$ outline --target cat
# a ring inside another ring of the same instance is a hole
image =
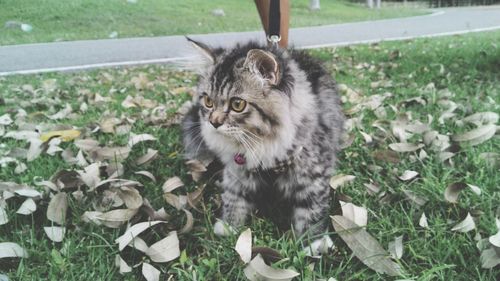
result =
[[[193,106],[182,122],[185,158],[204,160],[216,157],[224,166],[222,184],[222,217],[214,226],[214,233],[225,236],[236,227],[242,226],[252,211],[259,210],[272,214],[286,213],[294,231],[299,236],[306,234],[310,237],[317,236],[327,232],[330,195],[329,180],[334,171],[343,131],[344,116],[334,80],[318,61],[303,51],[290,49],[286,50],[260,45],[254,42],[239,44],[230,49],[214,48],[187,38],[202,55],[201,71]],[[312,247],[320,247],[325,244],[317,239]],[[327,245],[333,244],[327,236]]]

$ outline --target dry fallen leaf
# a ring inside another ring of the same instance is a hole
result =
[[[389,242],[389,244],[388,249],[392,257],[392,258],[397,259],[401,259],[401,258],[403,254],[403,236],[399,236],[395,238],[394,241]]]
[[[157,140],[155,137],[149,134],[138,134],[140,135],[131,134],[128,142],[128,146],[131,147],[141,142],[148,141],[153,141]]]
[[[115,264],[117,268],[118,266],[120,274],[131,272],[132,270],[132,268],[123,260],[119,254],[118,253],[115,257]]]
[[[144,253],[149,249],[149,247],[145,241],[139,237],[135,237],[128,245],[129,246],[140,251]]]
[[[465,233],[475,229],[476,227],[475,223],[470,213],[468,213],[465,219],[456,225],[450,230],[455,231]]]
[[[296,277],[300,274],[292,270],[286,269],[276,269],[266,265],[263,259],[259,253],[248,265],[244,270],[244,273],[247,278],[252,281],[289,281]]]
[[[18,257],[25,258],[29,257],[27,251],[16,243],[10,242],[1,242],[0,245],[0,259],[5,258],[16,258]]]
[[[99,143],[97,140],[91,139],[77,139],[79,140],[75,140],[74,144],[80,149],[87,152],[95,149],[99,147]]]
[[[140,208],[143,204],[143,199],[138,190],[133,187],[122,186],[117,192],[117,194],[119,197],[125,204],[129,209],[136,209]]]
[[[369,267],[379,273],[384,273],[393,276],[398,276],[402,275],[402,271],[399,265],[391,260],[388,253],[384,250],[376,240],[362,228],[358,226],[353,222],[343,216],[332,216],[332,223],[335,230],[353,252],[354,255]]]
[[[125,231],[125,233],[116,239],[115,242],[119,244],[119,249],[120,251],[124,249],[131,241],[141,233],[147,229],[157,224],[162,223],[166,223],[163,221],[152,221],[148,222],[142,222],[134,225]]]
[[[31,214],[36,211],[36,205],[33,199],[29,198],[25,200],[20,207],[16,212],[18,214],[27,215]],[[1,218],[0,219],[0,225],[1,223]],[[0,216],[1,217],[1,214]]]
[[[198,211],[201,211],[197,209],[198,204],[200,203],[203,198],[203,192],[206,186],[207,185],[202,185],[204,186],[199,187],[192,192],[191,192],[186,195],[187,203],[193,208]]]
[[[0,125],[5,125],[3,126],[10,125],[13,121],[10,116],[11,115],[7,113],[1,116],[0,117]]]
[[[97,219],[101,221],[102,224],[108,227],[113,228],[118,228],[122,225],[128,221],[134,216],[138,213],[138,209],[115,209],[117,210],[112,210],[105,213],[100,214],[96,216]]]
[[[96,161],[110,160],[111,161],[117,161],[119,162],[126,159],[129,155],[131,151],[131,148],[127,146],[123,147],[100,147],[95,149],[91,151],[91,157]]]
[[[493,268],[500,264],[500,254],[498,254],[496,249],[492,248],[484,249],[481,253],[480,259],[481,259],[482,268],[489,269]]]
[[[68,200],[67,195],[65,192],[61,192],[52,197],[52,198],[47,209],[47,218],[52,221],[61,225],[64,224],[66,218],[66,214],[68,206]]]
[[[425,213],[422,213],[422,214],[419,220],[419,226],[423,227],[424,228],[429,228],[429,227]]]
[[[464,183],[460,182],[456,182],[447,186],[447,187],[444,193],[445,200],[451,203],[458,203],[458,199],[460,192],[466,188],[468,186]]]
[[[170,178],[162,185],[162,189],[164,193],[172,192],[173,191],[178,188],[183,186],[184,185],[182,181],[179,177],[175,176],[175,177]]]
[[[256,255],[260,254],[266,263],[272,263],[277,262],[283,258],[279,252],[274,249],[267,247],[253,247],[252,250],[252,257],[253,259]]]
[[[236,252],[238,253],[241,259],[245,264],[249,262],[251,262],[250,261],[252,257],[252,236],[251,229],[249,228],[247,229],[241,233],[237,240],[235,247]]]
[[[408,181],[413,179],[418,176],[418,172],[409,170],[405,170],[404,173],[398,178],[404,181]]]
[[[472,130],[462,134],[457,134],[452,136],[452,140],[458,142],[463,142],[468,144],[472,146],[480,144],[488,140],[494,136],[496,132],[496,125],[494,124],[488,124]]]
[[[78,130],[63,130],[59,131],[51,131],[40,135],[40,140],[44,142],[48,141],[51,139],[56,137],[61,139],[63,141],[71,141],[80,136],[81,132]]]
[[[174,194],[170,193],[165,193],[163,196],[166,202],[170,205],[174,207],[178,210],[185,208],[188,203],[187,198],[188,197],[184,195],[180,195],[178,196]]]
[[[156,178],[151,172],[147,171],[137,171],[139,172],[134,172],[134,174],[141,175],[142,175],[150,179],[155,183],[156,183]]]
[[[159,281],[160,279],[160,271],[148,263],[143,263],[142,266],[142,273],[146,281]]]
[[[0,208],[0,225],[3,225],[8,223],[9,221],[9,219],[7,214],[5,210],[1,205]]]
[[[64,238],[66,231],[66,227],[52,226],[50,227],[44,227],[44,230],[49,239],[55,242],[61,242]]]
[[[172,231],[163,239],[157,242],[150,246],[146,252],[146,254],[151,260],[155,262],[162,263],[170,261],[175,259],[180,256],[179,242],[176,231]]]
[[[190,171],[190,175],[191,174],[194,181],[198,181],[207,170],[206,166],[200,161],[198,160],[188,160],[186,163],[186,165]]]
[[[479,112],[468,116],[463,119],[464,122],[466,122],[474,124],[479,127],[480,126],[484,124],[494,124],[498,122],[499,120],[499,114],[494,112]]]
[[[332,177],[331,178],[329,182],[330,187],[331,187],[335,190],[339,187],[340,187],[353,181],[356,177],[352,175],[349,175],[339,174]]]
[[[413,152],[425,146],[423,144],[419,144],[405,143],[391,143],[393,144],[389,144],[390,149],[391,149],[397,152]]]
[[[368,215],[366,208],[355,205],[351,203],[347,203],[340,201],[342,211],[342,215],[353,222],[357,225],[362,227],[367,225]]]
[[[186,222],[185,224],[179,232],[181,233],[181,234],[190,232],[192,230],[194,223],[194,219],[192,214],[189,210],[185,209],[183,209],[186,215]]]
[[[158,155],[158,151],[150,148],[148,148],[146,154],[145,154],[138,158],[135,161],[137,165],[142,165],[150,162],[155,159]]]
[[[23,188],[13,191],[17,194],[24,197],[37,198],[42,196],[42,194],[36,190],[28,187]]]

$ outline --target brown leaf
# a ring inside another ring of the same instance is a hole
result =
[[[494,136],[496,131],[496,125],[494,124],[488,124],[472,130],[462,134],[457,134],[452,136],[452,140],[455,141],[460,142],[464,142],[472,146],[480,144],[488,140]]]
[[[423,144],[419,144],[403,143],[391,143],[393,144],[389,144],[390,149],[391,149],[397,152],[413,152],[425,146]]]
[[[274,249],[267,247],[253,247],[252,250],[252,260],[256,255],[260,254],[263,258],[265,262],[269,264],[277,262],[283,258],[279,252]]]
[[[260,255],[257,255],[248,265],[244,270],[244,273],[247,278],[252,281],[258,281],[262,280],[271,281],[289,281],[296,277],[300,275],[300,274],[292,270],[286,269],[276,269],[266,265],[263,259]]]
[[[97,148],[91,152],[92,158],[96,161],[110,160],[113,161],[119,161],[119,162],[126,159],[131,151],[130,147],[124,146],[126,147],[105,147]]]
[[[115,264],[117,268],[118,266],[120,274],[131,272],[132,270],[132,268],[123,260],[119,254],[117,254],[115,258]]]
[[[420,196],[416,193],[410,190],[403,190],[403,193],[408,200],[409,200],[418,207],[422,207],[428,200],[429,199]]]
[[[104,225],[111,228],[118,228],[122,225],[128,221],[134,216],[138,213],[138,209],[115,209],[117,210],[112,210],[105,213],[100,214],[95,217]]]
[[[458,203],[458,199],[460,192],[466,188],[467,188],[467,185],[464,183],[460,182],[456,182],[447,186],[447,187],[444,193],[445,200],[451,203]]]
[[[180,231],[181,234],[190,232],[192,230],[194,223],[194,219],[192,214],[189,210],[183,209],[186,215],[186,222],[182,229]]]
[[[180,178],[176,176],[171,178],[170,178],[162,185],[162,189],[164,193],[171,192],[178,188],[183,186],[184,184]]]
[[[61,192],[53,196],[47,208],[47,218],[52,221],[61,225],[65,223],[68,205],[68,200],[67,195],[65,192]]]
[[[401,176],[397,177],[403,181],[408,181],[413,179],[417,177],[418,176],[418,172],[413,171],[409,170],[405,170],[403,174]]]
[[[158,151],[150,148],[148,148],[146,154],[145,154],[138,158],[135,161],[137,165],[142,165],[150,162],[157,158],[158,154]]]
[[[465,233],[475,229],[476,227],[476,225],[470,213],[467,213],[467,215],[465,219],[456,225],[450,230],[455,231]]]
[[[194,191],[187,194],[187,203],[193,208],[198,211],[197,206],[203,198],[203,192],[205,188],[206,185],[204,185],[198,188]]]
[[[50,227],[44,227],[44,231],[51,241],[58,242],[62,242],[62,241],[64,238],[66,231],[66,227],[52,226]]]
[[[36,205],[33,199],[29,198],[25,200],[20,207],[16,212],[18,214],[27,215],[31,214],[37,210]],[[2,224],[1,222],[1,218],[0,219],[0,225]],[[1,214],[0,213],[0,218],[1,216]]]
[[[16,243],[10,242],[0,242],[0,259],[5,258],[15,258],[19,257],[22,258],[26,258],[29,256],[28,255],[27,251]]]
[[[394,241],[389,242],[388,248],[391,255],[393,259],[401,259],[401,258],[403,254],[403,236],[399,236],[395,238]]]
[[[142,273],[146,281],[159,281],[160,279],[160,271],[148,263],[143,263],[142,266]]]
[[[188,169],[189,169],[194,181],[197,181],[202,177],[203,173],[207,171],[207,169],[205,165],[200,161],[198,160],[190,160],[186,162]]]
[[[352,175],[349,175],[339,174],[330,178],[329,184],[331,188],[332,188],[335,190],[339,187],[340,187],[353,181],[356,177]]]
[[[147,229],[157,224],[162,223],[166,223],[163,221],[150,221],[148,222],[144,222],[135,224],[125,231],[125,233],[116,239],[115,242],[119,244],[119,250],[121,251],[136,237],[141,233]]]
[[[373,157],[377,160],[391,163],[396,164],[400,162],[400,160],[399,156],[396,152],[388,150],[378,150],[373,153]]]
[[[141,142],[148,141],[153,141],[157,140],[155,137],[149,134],[138,134],[140,135],[131,134],[128,142],[128,146],[131,147]]]
[[[117,194],[129,209],[137,209],[142,206],[143,202],[143,199],[138,190],[133,187],[122,186],[117,192]]]
[[[245,264],[249,262],[250,262],[252,254],[252,235],[251,230],[249,227],[248,229],[242,232],[238,238],[235,247],[236,252],[238,253],[241,259]]]
[[[351,203],[340,202],[342,211],[342,215],[353,222],[357,225],[362,227],[367,225],[368,215],[366,208],[355,205]]]
[[[93,139],[77,139],[79,140],[75,140],[74,144],[80,149],[86,152],[91,151],[99,147],[99,142]]]
[[[167,203],[172,206],[176,208],[178,210],[180,210],[184,208],[188,202],[187,201],[187,196],[183,195],[178,196],[174,194],[170,193],[165,193],[163,196]]]
[[[147,171],[137,171],[139,172],[134,172],[134,174],[141,175],[142,175],[150,179],[155,183],[156,183],[156,178],[151,172]]]
[[[175,231],[173,231],[168,234],[168,236],[150,246],[146,252],[146,254],[152,261],[162,263],[170,261],[175,259],[180,256],[179,240]]]
[[[394,262],[389,258],[389,254],[385,251],[375,239],[362,228],[358,226],[353,222],[342,216],[332,216],[332,223],[335,230],[353,252],[354,255],[369,267],[379,273],[384,273],[393,276],[398,276],[402,275],[402,271],[398,264]]]

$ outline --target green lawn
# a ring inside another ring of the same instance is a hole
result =
[[[129,3],[125,0],[69,0],[65,1],[53,0],[0,0],[0,45],[91,39],[107,39],[112,32],[117,32],[119,37],[133,37],[195,34],[230,31],[248,31],[261,29],[260,21],[253,1],[214,0],[210,1],[196,0],[139,0],[134,4]],[[330,24],[366,20],[401,17],[424,14],[428,12],[417,8],[389,7],[378,10],[369,10],[362,6],[342,1],[322,1],[321,11],[311,13],[308,9],[308,1],[292,1],[291,27]],[[8,21],[16,21],[33,25],[32,32],[24,32],[19,28],[6,29],[2,26]],[[226,15],[222,17],[212,16],[211,11],[218,8],[222,8]]]
[[[254,218],[246,225],[252,229],[254,245],[274,248],[285,258],[276,267],[292,268],[302,275],[297,280],[325,280],[332,276],[340,280],[499,280],[500,268],[482,269],[475,238],[478,234],[485,238],[496,233],[495,218],[500,216],[500,201],[498,159],[496,166],[480,157],[483,152],[500,152],[500,137],[496,136],[476,146],[461,145],[453,148],[457,153],[449,164],[439,161],[437,152],[426,146],[427,158],[420,160],[417,153],[398,153],[399,163],[392,163],[375,157],[375,151],[384,151],[397,140],[391,134],[390,122],[405,116],[426,123],[445,136],[471,130],[474,126],[460,122],[464,117],[477,112],[499,112],[500,90],[500,31],[434,39],[424,39],[331,49],[311,50],[313,55],[323,60],[339,82],[364,96],[390,94],[376,111],[365,109],[352,114],[349,118],[358,118],[359,125],[349,133],[354,139],[352,145],[341,151],[338,172],[357,176],[351,184],[341,187],[339,191],[352,198],[353,203],[367,208],[369,217],[366,229],[385,248],[395,237],[403,235],[403,256],[398,262],[407,274],[396,279],[378,274],[351,255],[351,251],[336,234],[332,233],[337,249],[316,262],[300,252],[300,242],[280,232],[268,221]],[[192,74],[177,72],[161,65],[62,74],[58,73],[0,78],[0,116],[9,112],[13,119],[20,107],[27,111],[24,123],[45,124],[71,124],[104,145],[125,145],[129,136],[91,131],[95,124],[111,115],[123,120],[133,118],[132,133],[152,133],[158,140],[137,144],[124,162],[124,178],[137,180],[145,185],[140,191],[155,209],[163,207],[171,217],[168,224],[145,238],[160,237],[172,229],[179,230],[185,223],[185,215],[166,203],[162,197],[161,185],[169,177],[180,176],[187,185],[173,192],[182,195],[196,188],[180,156],[179,128],[146,124],[151,109],[123,108],[121,104],[127,95],[144,97],[167,105],[170,116],[185,101],[190,99],[188,91],[196,82]],[[19,196],[7,200],[6,209],[10,222],[0,226],[0,242],[15,242],[27,249],[29,258],[19,260],[0,260],[0,271],[14,280],[135,280],[141,275],[139,267],[122,277],[114,265],[115,254],[120,253],[114,240],[124,232],[125,228],[112,229],[83,222],[80,218],[83,212],[94,209],[89,193],[87,202],[79,203],[71,196],[66,238],[60,243],[50,242],[41,227],[51,225],[45,217],[48,198],[37,202],[38,209],[33,215],[25,216],[14,213],[23,201]],[[153,265],[162,271],[162,280],[244,280],[243,265],[233,248],[237,237],[220,238],[213,235],[210,229],[216,218],[218,188],[211,183],[205,190],[199,212],[193,209],[194,228],[186,234],[179,234],[182,257],[171,262]],[[44,154],[27,164],[27,170],[19,174],[14,173],[16,165],[9,164],[0,169],[0,181],[12,181],[32,185],[41,179],[47,180],[60,169],[76,170],[82,168],[67,164],[58,153],[54,156]],[[477,195],[467,189],[462,192],[457,204],[446,203],[443,195],[445,188],[454,181],[477,185],[483,193]],[[476,221],[477,228],[467,233],[454,232],[450,229],[465,217],[469,211]],[[60,121],[48,120],[42,113],[52,114],[63,108],[68,102],[76,114]],[[14,147],[27,147],[25,142],[1,137],[0,159]],[[150,163],[139,166],[134,161],[149,148],[159,150],[159,157]],[[149,259],[129,249],[121,255],[130,265]],[[420,175],[415,181],[403,182],[396,177],[406,170],[416,170]],[[404,189],[428,201],[421,208],[405,196]],[[439,120],[446,107],[453,103],[457,105],[454,116]],[[370,195],[364,185],[370,181],[382,188],[378,195]],[[157,177],[157,184],[133,171],[147,170]],[[346,112],[354,112],[355,100],[353,95],[344,105]],[[422,213],[427,215],[429,229],[418,226]],[[375,140],[367,145],[360,131],[370,134]],[[10,132],[26,125],[20,122],[4,129]],[[78,152],[73,141],[60,146]],[[94,103],[96,94],[112,100]],[[416,134],[408,140],[414,143],[421,141],[421,135]],[[88,111],[78,111],[83,101],[88,104]],[[423,98],[425,105],[416,100],[410,98]]]

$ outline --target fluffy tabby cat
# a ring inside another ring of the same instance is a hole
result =
[[[205,159],[215,156],[223,163],[222,221],[216,223],[213,230],[218,234],[227,234],[228,229],[242,225],[251,212],[257,210],[269,214],[286,214],[296,234],[318,235],[328,230],[329,194],[329,179],[333,173],[344,120],[334,81],[326,70],[314,59],[302,51],[270,48],[251,43],[230,49],[211,49],[206,45],[189,39],[205,57],[197,89],[196,102],[183,121],[183,139],[187,159]]]

